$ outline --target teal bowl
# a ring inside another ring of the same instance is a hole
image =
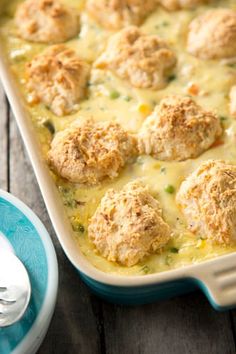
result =
[[[30,303],[23,317],[16,323],[8,327],[0,328],[0,354],[34,354],[38,349],[46,333],[53,314],[57,295],[58,283],[58,266],[55,251],[50,238],[44,226],[38,218],[27,206],[11,195],[5,192],[0,190],[0,247],[5,248],[14,253],[24,264],[28,272],[31,284],[32,291]]]

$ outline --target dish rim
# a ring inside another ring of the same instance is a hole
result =
[[[75,241],[72,236],[72,229],[67,217],[58,191],[50,175],[50,172],[41,154],[39,144],[34,127],[30,120],[30,116],[25,106],[25,100],[21,93],[8,65],[9,65],[5,55],[0,58],[0,78],[10,103],[19,129],[32,165],[52,223],[61,246],[69,260],[79,272],[96,281],[105,285],[123,287],[134,287],[145,286],[184,279],[193,279],[203,281],[202,272],[205,271],[205,279],[212,269],[218,268],[230,258],[234,258],[236,263],[236,252],[234,252],[195,264],[187,265],[179,268],[148,275],[132,276],[124,276],[110,273],[106,273],[96,268],[86,259],[79,247],[75,247]],[[0,52],[4,52],[2,44],[0,42]]]

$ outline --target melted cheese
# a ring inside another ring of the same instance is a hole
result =
[[[190,233],[187,229],[183,218],[175,204],[175,194],[168,194],[165,190],[165,185],[170,184],[177,190],[184,178],[196,168],[201,161],[211,158],[228,160],[236,164],[236,121],[230,116],[228,94],[232,85],[236,83],[236,67],[224,65],[215,61],[202,61],[187,54],[185,50],[185,45],[188,25],[192,18],[205,10],[210,6],[203,6],[194,11],[182,11],[170,13],[160,8],[150,16],[141,28],[146,33],[157,34],[168,41],[177,54],[178,58],[178,64],[173,79],[164,90],[153,92],[131,88],[127,82],[119,80],[112,73],[93,69],[89,91],[89,99],[82,102],[79,110],[76,114],[60,118],[55,116],[42,105],[30,106],[27,102],[28,94],[26,90],[25,64],[44,49],[45,45],[29,43],[18,38],[13,18],[15,10],[19,0],[12,0],[10,5],[6,6],[0,21],[0,39],[3,43],[12,69],[18,81],[33,122],[37,130],[39,139],[42,144],[42,152],[45,157],[50,145],[51,135],[44,125],[44,121],[51,120],[57,132],[64,129],[72,122],[92,117],[96,120],[116,120],[125,128],[132,132],[137,132],[145,118],[159,101],[169,93],[186,94],[193,92],[196,84],[200,92],[193,98],[204,107],[215,111],[221,116],[225,131],[222,145],[211,149],[196,159],[183,162],[161,162],[147,156],[140,156],[123,170],[119,177],[113,181],[104,181],[101,185],[91,188],[73,185],[61,180],[58,176],[53,176],[56,182],[75,231],[73,235],[80,249],[94,266],[105,272],[126,275],[137,275],[163,271],[198,262],[227,253],[236,251],[236,247],[225,247],[213,245],[209,242]],[[134,178],[140,178],[149,185],[154,196],[158,198],[163,208],[165,220],[170,224],[174,231],[174,237],[161,253],[151,256],[141,263],[130,268],[124,267],[107,261],[99,255],[88,241],[87,234],[88,223],[106,190],[111,187],[118,189]],[[71,47],[83,58],[91,62],[101,53],[107,40],[112,33],[104,30],[83,12],[81,22],[82,22],[80,35],[66,44]],[[235,1],[231,0],[217,1],[217,6],[230,7],[236,9]],[[83,6],[83,1],[75,0],[64,0],[67,4],[72,5],[80,11]],[[115,91],[115,99],[110,94]]]

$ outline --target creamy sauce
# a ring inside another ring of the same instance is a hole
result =
[[[104,272],[126,275],[140,275],[163,271],[206,260],[227,253],[236,251],[236,247],[229,247],[217,246],[204,239],[205,235],[199,237],[190,233],[187,229],[183,217],[175,205],[175,193],[169,194],[166,190],[166,185],[172,185],[176,192],[184,178],[196,168],[201,161],[211,158],[228,160],[236,164],[236,121],[229,114],[229,91],[231,86],[236,83],[236,66],[224,65],[217,61],[202,61],[187,54],[185,50],[185,45],[188,25],[192,18],[205,10],[210,6],[203,6],[194,11],[181,11],[173,13],[169,13],[160,8],[148,18],[141,28],[145,33],[156,34],[168,41],[177,54],[178,58],[178,64],[169,84],[164,90],[156,91],[133,89],[127,82],[119,80],[111,73],[93,69],[89,87],[89,99],[83,101],[80,105],[79,110],[76,114],[64,117],[56,117],[42,105],[31,106],[27,103],[28,95],[26,89],[25,64],[44,49],[45,45],[29,43],[18,38],[13,18],[19,0],[12,0],[9,5],[5,5],[5,10],[0,20],[0,39],[3,44],[12,69],[18,81],[33,122],[37,130],[42,149],[42,154],[46,157],[52,136],[48,122],[52,123],[56,131],[60,131],[73,122],[91,117],[97,120],[116,120],[125,128],[132,132],[137,132],[145,118],[162,98],[170,93],[189,94],[191,86],[196,84],[199,88],[199,93],[193,98],[205,108],[216,111],[221,118],[225,131],[221,145],[210,149],[195,160],[190,160],[183,162],[167,162],[159,161],[147,156],[141,156],[125,167],[118,178],[112,181],[105,180],[100,186],[89,188],[68,183],[53,175],[55,182],[59,189],[74,230],[74,236],[77,242],[78,246],[93,265]],[[106,190],[111,187],[119,189],[128,182],[139,177],[151,188],[153,196],[158,198],[163,208],[164,217],[174,230],[174,237],[165,248],[161,254],[152,255],[140,264],[129,268],[107,261],[97,253],[92,245],[88,242],[87,231],[88,223]],[[92,62],[104,48],[107,39],[112,33],[101,28],[95,22],[82,12],[82,28],[78,37],[66,43],[73,48],[83,58]],[[214,1],[215,6],[231,7],[236,10],[235,0]],[[75,0],[63,1],[82,11],[83,5],[83,1]]]

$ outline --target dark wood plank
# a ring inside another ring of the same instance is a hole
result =
[[[198,292],[177,298],[137,308],[127,308],[120,306],[104,305],[104,318],[107,352],[107,354],[115,354],[122,353],[125,347],[125,353],[134,354],[155,354],[234,354],[235,350],[234,340],[230,324],[229,313],[219,313],[212,309],[202,293]]]
[[[8,188],[8,116],[7,111],[8,113],[8,107],[6,99],[2,88],[0,83],[0,188],[7,190]]]
[[[234,332],[236,337],[236,311],[234,311],[236,310],[232,311],[232,316],[234,327]]]
[[[236,352],[236,310],[230,312],[231,324],[234,337],[235,349],[235,354]]]
[[[80,353],[93,354],[100,353],[100,335],[98,325],[98,320],[92,304],[92,298],[87,288],[80,279],[77,272],[70,264],[66,258],[56,238],[51,224],[35,177],[13,117],[11,114],[10,125],[10,191],[32,208],[44,223],[52,238],[55,246],[58,258],[60,279],[59,282],[59,294],[54,317],[45,340],[39,352],[40,354],[51,353],[59,354],[68,353],[73,354]]]

